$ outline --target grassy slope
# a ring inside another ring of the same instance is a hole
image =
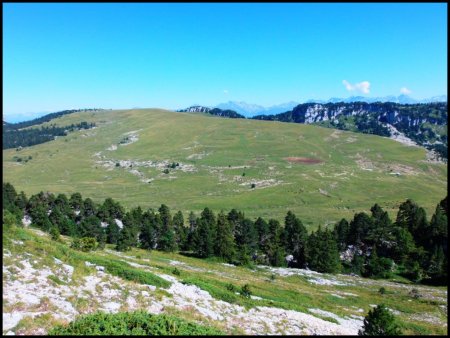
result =
[[[271,217],[282,220],[289,209],[296,213],[309,228],[314,228],[319,224],[332,223],[343,217],[350,219],[355,212],[368,211],[374,203],[378,203],[394,217],[399,204],[410,197],[427,210],[430,217],[436,205],[447,193],[447,165],[424,163],[425,151],[419,148],[409,147],[383,137],[342,132],[314,126],[264,121],[219,118],[200,114],[178,113],[155,109],[141,109],[75,113],[50,122],[65,125],[85,120],[97,122],[98,128],[92,130],[75,132],[51,142],[23,149],[19,153],[13,149],[3,151],[3,180],[11,182],[18,191],[23,190],[29,195],[42,191],[71,194],[76,191],[99,202],[110,196],[128,207],[137,206],[157,208],[163,202],[173,210],[182,210],[186,216],[189,211],[200,212],[206,205],[216,211],[237,208],[244,211],[248,217]],[[151,183],[140,182],[137,176],[122,168],[115,168],[110,171],[95,163],[97,151],[111,160],[172,161],[194,165],[198,171],[193,173],[176,170],[167,175],[155,168],[137,168],[148,178],[155,178]],[[138,130],[138,141],[111,151],[105,149],[123,140],[125,133]],[[323,163],[313,165],[288,163],[284,158],[290,156],[320,158]],[[263,188],[250,189],[251,179],[283,181],[279,185]],[[12,158],[17,155],[23,157],[31,155],[33,159],[24,164],[18,164]],[[366,168],[372,166],[374,171],[362,170],[357,160],[364,160]],[[187,159],[191,154],[208,154],[201,159]],[[400,176],[391,175],[388,166],[394,171],[402,171]],[[403,173],[404,168],[413,170],[413,174]],[[248,167],[234,169],[233,165]]]
[[[135,248],[124,254],[108,250],[90,253],[80,253],[69,248],[70,238],[64,237],[62,244],[50,240],[48,235],[40,236],[28,229],[14,227],[3,229],[3,250],[12,253],[3,261],[4,269],[10,270],[18,265],[15,259],[31,254],[33,264],[41,269],[54,266],[53,256],[75,268],[72,280],[69,285],[78,285],[83,278],[94,273],[95,269],[86,267],[85,260],[93,262],[105,259],[128,270],[129,266],[125,261],[139,264],[150,267],[159,273],[172,274],[174,260],[178,262],[176,266],[181,274],[174,276],[180,281],[189,281],[207,291],[215,298],[233,302],[246,307],[264,306],[284,308],[309,313],[308,309],[319,309],[331,312],[341,317],[353,315],[364,316],[371,308],[370,304],[384,303],[390,308],[398,312],[396,316],[402,326],[404,334],[447,334],[447,328],[441,325],[447,321],[446,310],[447,302],[442,297],[447,287],[426,287],[351,277],[347,276],[320,274],[322,278],[348,284],[343,286],[311,284],[305,276],[276,277],[271,279],[272,272],[259,268],[253,270],[243,267],[229,267],[212,260],[204,260],[188,257],[175,253],[151,252]],[[187,311],[174,307],[166,307],[164,313],[178,316],[184,319],[197,321],[224,329],[222,322],[199,316],[197,312]],[[60,322],[51,319],[51,315],[46,315],[46,320],[43,324],[40,319],[24,320],[17,326],[29,333],[42,326],[47,329],[54,323]],[[246,283],[250,284],[253,295],[262,297],[263,300],[244,299],[227,290],[227,283],[233,284],[239,290]],[[94,300],[79,304],[76,298],[68,298],[81,313],[91,313],[99,306]],[[31,310],[18,304],[4,304],[4,313],[16,310],[33,312],[40,309]],[[413,288],[417,288],[425,297],[416,299],[407,294]],[[137,289],[140,284],[132,284],[124,279],[123,284],[128,293],[133,289]],[[159,287],[150,294],[164,296],[169,294]],[[149,304],[137,298],[141,308],[146,308]],[[378,291],[382,285],[388,291],[382,296]],[[420,319],[434,317],[434,323]],[[19,246],[17,240],[24,241]],[[127,296],[123,294],[124,304]],[[7,279],[4,274],[2,283]],[[228,334],[234,333],[228,329]]]

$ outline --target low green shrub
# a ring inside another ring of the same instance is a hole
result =
[[[252,291],[251,293],[250,286],[248,284],[244,284],[246,285],[242,286],[240,294],[242,294],[240,295],[246,298],[251,298]]]
[[[233,284],[229,283],[226,287],[228,291],[235,292],[236,292],[236,288]]]
[[[135,312],[124,312],[113,314],[108,314],[100,312],[79,317],[77,319],[66,326],[62,325],[58,325],[49,331],[48,335],[224,335],[223,332],[215,328],[197,324],[175,317],[162,314],[162,315],[151,314],[144,311],[137,311]]]
[[[84,237],[82,238],[75,238],[71,244],[71,248],[85,252],[92,251],[98,248],[98,244],[95,238],[91,237]]]
[[[170,287],[171,283],[161,277],[157,276],[150,272],[141,270],[137,268],[131,267],[128,263],[124,262],[117,261],[110,258],[104,258],[92,255],[79,252],[72,252],[73,259],[77,260],[81,260],[88,261],[93,264],[98,265],[105,267],[105,271],[113,275],[129,280],[137,282],[143,284],[148,284],[156,286],[165,288]]]

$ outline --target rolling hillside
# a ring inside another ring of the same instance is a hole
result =
[[[165,203],[173,210],[200,212],[205,206],[217,211],[236,208],[245,212],[246,216],[283,219],[288,209],[292,210],[310,229],[322,224],[331,224],[343,217],[350,219],[355,212],[366,211],[376,202],[394,218],[399,204],[410,197],[432,214],[436,205],[447,193],[447,164],[427,162],[425,148],[410,147],[384,137],[360,134],[308,125],[240,119],[225,119],[204,114],[181,113],[155,109],[138,109],[73,113],[45,123],[63,126],[82,121],[95,122],[96,128],[78,131],[52,141],[20,150],[10,149],[3,151],[3,181],[12,183],[18,191],[22,190],[28,195],[44,191],[69,194],[77,191],[99,203],[109,196],[128,207],[140,205],[144,209]]]

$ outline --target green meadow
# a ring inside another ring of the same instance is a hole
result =
[[[3,181],[12,183],[18,192],[22,190],[29,196],[42,191],[70,194],[77,192],[99,203],[110,196],[126,207],[158,208],[163,202],[173,211],[182,210],[186,219],[190,210],[199,213],[206,206],[217,212],[234,208],[241,210],[250,218],[262,217],[282,220],[288,210],[292,210],[310,230],[320,225],[333,224],[343,217],[350,220],[356,212],[367,211],[377,202],[394,220],[399,204],[409,198],[425,208],[430,219],[437,203],[447,195],[447,164],[426,163],[426,149],[406,146],[388,138],[335,130],[316,126],[266,121],[221,118],[202,114],[173,112],[159,109],[134,109],[75,113],[47,122],[63,126],[84,121],[97,123],[96,129],[77,131],[53,141],[19,150],[11,149],[3,150]],[[174,168],[165,168],[169,163],[180,163]],[[17,158],[30,158],[27,162],[17,162]]]

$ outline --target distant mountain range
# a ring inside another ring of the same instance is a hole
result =
[[[275,105],[269,107],[265,107],[260,105],[254,104],[249,104],[245,102],[239,101],[241,102],[232,101],[228,101],[230,102],[222,103],[216,106],[217,108],[224,109],[233,110],[240,114],[244,115],[246,117],[252,117],[256,115],[260,115],[262,114],[267,115],[276,114],[290,110],[299,104],[298,102],[291,101],[283,104]]]
[[[258,115],[273,115],[289,111],[301,103],[301,102],[292,101],[267,107],[256,104],[251,104],[241,101],[229,101],[212,107],[204,107],[206,110],[216,108],[226,111],[226,110],[230,110],[247,117],[252,117]],[[447,102],[447,95],[441,95],[419,100],[406,95],[377,97],[352,96],[348,98],[331,98],[327,100],[314,99],[310,99],[302,103],[333,103],[342,102],[347,103],[360,101],[369,103],[378,102],[390,102],[404,104],[429,103],[436,102]],[[35,113],[13,114],[3,114],[3,121],[10,123],[18,123],[42,117],[50,113],[51,112],[37,112]],[[194,105],[191,107],[203,107],[200,105]],[[178,111],[187,111],[185,109]]]
[[[216,108],[232,110],[247,117],[252,117],[258,115],[270,115],[282,113],[291,110],[296,106],[300,104],[300,102],[291,101],[286,103],[266,107],[255,104],[251,104],[241,101],[230,101],[216,105]],[[376,97],[352,96],[348,98],[331,98],[327,100],[310,99],[303,103],[333,103],[342,102],[346,103],[355,102],[365,102],[369,103],[378,102],[390,102],[404,104],[429,103],[434,102],[447,102],[447,95],[436,96],[429,98],[418,100],[406,95],[401,95],[397,96],[391,95],[392,96]]]

